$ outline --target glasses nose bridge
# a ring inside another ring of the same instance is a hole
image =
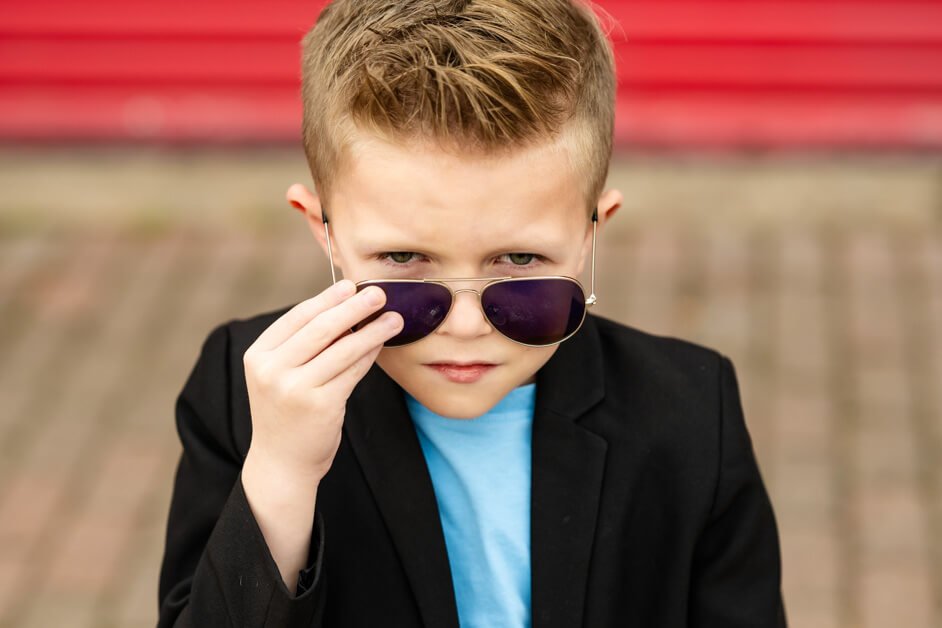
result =
[[[481,291],[476,289],[468,288],[459,288],[457,289],[452,289],[452,292],[455,297],[462,292],[470,292],[476,294],[480,301],[481,295]]]

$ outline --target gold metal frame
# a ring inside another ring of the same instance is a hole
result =
[[[525,280],[552,279],[562,279],[570,281],[579,286],[581,292],[585,297],[585,289],[577,279],[564,275],[542,275],[542,276],[462,278],[383,279],[369,279],[356,282],[357,292],[370,285],[378,283],[435,283],[444,287],[452,294],[448,310],[438,325],[425,336],[407,343],[386,347],[393,348],[407,346],[423,339],[432,333],[442,325],[454,306],[456,293],[465,292],[472,292],[478,295],[480,306],[482,293],[489,287],[494,284]],[[585,298],[585,307],[579,323],[573,331],[562,339],[551,343],[538,345],[523,343],[505,335],[491,323],[481,305],[486,320],[494,330],[515,343],[531,347],[546,347],[561,343],[572,336],[581,328],[589,308],[597,302],[595,291],[595,254],[597,230],[597,208],[593,208],[592,218],[593,228],[591,262],[591,284],[589,297]],[[322,214],[325,231],[330,268],[333,284],[337,282],[332,257],[331,241],[326,208],[322,206]],[[479,290],[467,288],[453,289],[446,283],[458,281],[486,281],[487,283]]]

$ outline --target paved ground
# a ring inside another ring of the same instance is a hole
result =
[[[735,360],[757,456],[779,520],[783,549],[786,604],[791,626],[817,628],[942,627],[942,167],[940,159],[910,157],[863,161],[842,157],[739,160],[637,156],[617,162],[611,179],[629,198],[622,213],[599,241],[598,313],[656,333],[677,335],[714,346]],[[307,180],[298,153],[272,150],[230,154],[0,152],[0,552],[0,627],[152,627],[157,613],[157,577],[172,477],[179,450],[172,414],[174,400],[209,328],[224,319],[248,315],[301,300],[327,286],[330,272],[299,217],[281,200],[288,183]]]

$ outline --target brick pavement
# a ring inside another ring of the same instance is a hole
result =
[[[746,221],[658,220],[625,211],[599,241],[598,313],[650,331],[684,337],[716,347],[734,360],[740,380],[747,422],[780,525],[786,605],[791,626],[819,628],[883,627],[897,623],[913,628],[942,626],[942,292],[942,229],[924,221],[863,221],[856,225],[802,220]],[[153,626],[156,615],[157,576],[173,472],[179,451],[172,415],[174,400],[207,332],[215,323],[296,302],[326,287],[330,270],[301,222],[256,231],[226,229],[215,236],[180,225],[151,233],[103,228],[91,232],[75,226],[45,236],[21,227],[0,236],[0,394],[4,408],[0,415],[0,626],[84,628]]]

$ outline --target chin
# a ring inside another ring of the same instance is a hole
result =
[[[450,383],[429,378],[427,373],[421,372],[428,368],[420,365],[411,368],[399,369],[380,364],[384,371],[405,390],[431,411],[441,416],[458,419],[469,419],[479,417],[495,406],[504,396],[518,384],[503,378],[496,381],[480,381],[468,384]],[[521,382],[529,378],[528,374],[521,374]]]
[[[473,386],[464,386],[463,390],[455,392],[441,390],[432,392],[425,390],[412,391],[407,389],[420,403],[433,412],[442,416],[457,419],[472,419],[482,415],[495,406],[504,395],[499,392],[488,390],[473,390]]]

